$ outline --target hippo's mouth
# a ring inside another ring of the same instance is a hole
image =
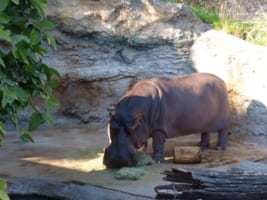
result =
[[[134,143],[134,147],[138,150],[144,147],[145,145],[145,143],[141,143],[135,142],[137,143],[133,142]]]

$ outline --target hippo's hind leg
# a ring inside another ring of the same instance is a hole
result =
[[[200,146],[201,150],[207,150],[209,147],[210,134],[208,132],[204,132],[202,133],[201,134],[201,139]]]
[[[160,163],[164,161],[164,149],[165,139],[165,135],[164,133],[160,131],[156,131],[155,133],[154,131],[152,138],[153,154],[153,158],[156,163]]]
[[[228,137],[228,132],[224,129],[222,129],[218,131],[218,141],[216,149],[219,150],[225,150],[226,148]]]

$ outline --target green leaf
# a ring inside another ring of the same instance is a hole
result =
[[[0,11],[4,11],[7,7],[9,3],[9,0],[1,0],[0,3]]]
[[[38,11],[39,15],[43,16],[45,15],[45,11],[47,7],[47,1],[45,0],[31,0],[31,3],[36,10]]]
[[[0,65],[2,65],[3,67],[7,67],[6,66],[3,59],[2,58],[1,56],[0,59]]]
[[[29,94],[24,90],[20,87],[16,87],[16,93],[17,99],[23,102],[27,102],[29,98]]]
[[[59,103],[58,99],[57,99],[54,97],[50,97],[47,101],[47,110],[51,111],[57,107],[58,105],[59,107]]]
[[[19,5],[20,1],[18,0],[10,0],[17,5]]]
[[[6,79],[2,80],[6,85],[11,86],[16,86],[16,82],[15,82],[7,77]]]
[[[32,131],[36,130],[39,126],[45,122],[45,121],[42,114],[38,112],[34,112],[36,113],[33,113],[30,119],[28,130],[31,131]]]
[[[55,78],[54,78],[49,81],[51,88],[55,89],[59,86],[60,82],[59,79]]]
[[[10,200],[10,199],[5,191],[1,191],[0,189],[0,200]]]
[[[0,40],[3,40],[11,43],[12,41],[12,40],[10,36],[10,32],[1,28],[0,29]]]
[[[47,54],[47,50],[43,48],[40,46],[39,46],[35,48],[35,52],[39,54],[41,56],[43,56],[46,52]]]
[[[34,29],[31,31],[30,37],[32,46],[33,45],[34,46],[38,44],[39,42],[40,44],[41,38],[41,34],[37,31]]]
[[[10,199],[7,194],[6,189],[7,191],[7,186],[6,181],[5,181],[2,179],[0,179],[0,200],[10,200]]]
[[[0,178],[0,190],[2,191],[6,191],[7,189],[7,185],[5,180],[4,182],[4,180]]]
[[[17,59],[19,58],[18,50],[14,47],[12,50],[12,54],[16,60]]]
[[[41,56],[37,53],[31,51],[29,56],[30,56],[33,61],[37,63],[39,63],[41,61],[42,57],[43,56]]]
[[[59,72],[55,69],[51,67],[46,66],[48,65],[43,64],[42,67],[44,67],[45,72],[47,75],[49,79],[53,77],[54,76],[58,78],[60,78],[60,76]]]
[[[47,36],[47,40],[49,45],[53,47],[55,50],[56,48],[56,41],[54,37],[50,34],[49,33],[45,36]]]
[[[0,24],[7,24],[10,20],[11,18],[7,15],[2,12],[0,12]]]
[[[2,137],[3,138],[4,137],[6,133],[4,125],[1,121],[0,123],[0,137],[1,135],[0,139]],[[1,178],[0,180],[0,185],[1,185]],[[0,186],[0,190],[1,190],[1,186]]]
[[[45,110],[47,111],[42,114],[44,121],[45,122],[51,125],[53,121],[53,118],[50,112],[52,111],[49,110]]]
[[[36,21],[35,23],[35,26],[41,31],[49,31],[55,28],[55,25],[52,21],[48,20],[44,20],[40,21]]]
[[[20,42],[23,41],[29,44],[31,43],[30,38],[27,37],[27,36],[20,34],[16,34],[18,35],[14,35],[12,38],[13,43],[14,41],[14,45],[15,45]]]
[[[17,111],[13,112],[10,112],[9,114],[12,122],[15,126],[17,130],[19,130],[18,123],[18,116]]]
[[[23,142],[30,142],[34,143],[34,141],[30,132],[29,131],[25,131],[25,129],[20,137]]]
[[[10,88],[3,88],[2,93],[3,91],[2,102],[1,100],[2,107],[6,107],[8,104],[12,104],[17,98],[16,94],[14,90]]]
[[[18,49],[18,54],[22,60],[22,61],[28,65],[29,65],[28,55],[27,50],[27,48],[22,48]]]

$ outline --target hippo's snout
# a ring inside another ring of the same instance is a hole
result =
[[[137,162],[135,154],[131,153],[132,154],[128,153],[129,154],[125,153],[120,155],[113,152],[112,151],[110,147],[106,148],[104,153],[103,164],[108,168],[119,168],[127,166],[134,166],[138,163]]]

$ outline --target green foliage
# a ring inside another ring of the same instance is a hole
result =
[[[225,32],[233,35],[245,40],[261,45],[267,45],[267,20],[265,19],[264,19],[249,21],[234,20],[227,18],[223,18],[219,16],[218,12],[212,9],[207,9],[200,5],[195,5],[195,4],[190,6],[194,14],[200,18],[203,22],[210,24],[216,29],[221,29],[225,31]]]
[[[191,8],[194,14],[200,18],[203,22],[213,25],[214,28],[221,28],[222,26],[222,21],[219,16],[217,12],[214,10],[210,10],[206,9],[203,7],[199,5],[191,5]]]
[[[260,45],[267,45],[267,21],[265,20],[242,21],[231,20],[224,20],[223,23],[222,29],[226,32],[236,36],[243,39],[254,43]]]
[[[6,182],[2,179],[0,179],[0,200],[10,200],[10,199],[7,194],[6,189],[7,191],[7,186]]]
[[[31,137],[31,131],[35,130],[42,124],[46,122],[51,122],[51,117],[49,113],[55,105],[56,101],[53,97],[53,89],[57,86],[59,75],[57,71],[51,68],[42,62],[42,58],[46,52],[43,44],[47,43],[55,48],[56,43],[50,32],[54,28],[54,24],[45,17],[45,11],[47,4],[47,0],[1,0],[0,3],[0,142],[4,138],[5,132],[4,121],[8,118],[13,122],[20,133],[23,141],[34,141]],[[23,130],[18,125],[18,117],[20,112],[29,105],[34,109],[30,120],[28,129]],[[38,108],[32,101],[37,97],[42,99],[45,106]]]

